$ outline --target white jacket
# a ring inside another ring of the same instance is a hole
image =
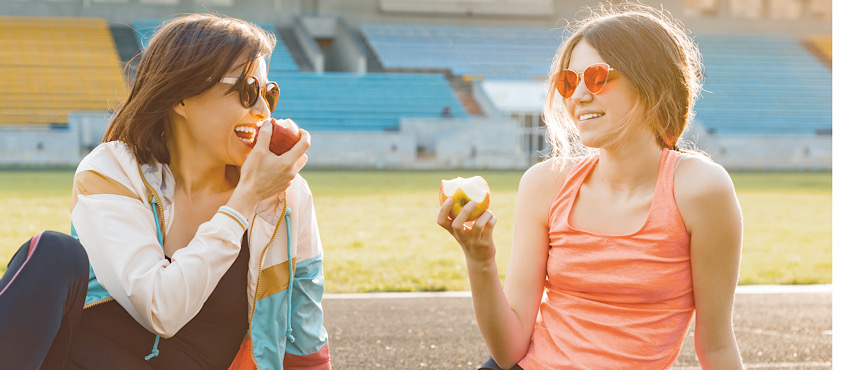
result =
[[[211,220],[202,224],[188,245],[174,252],[170,262],[166,259],[162,246],[174,221],[174,198],[175,180],[167,164],[138,164],[127,144],[116,141],[101,144],[82,160],[75,173],[71,214],[73,230],[88,254],[92,272],[96,279],[87,296],[86,307],[100,303],[106,297],[98,292],[97,283],[147,330],[164,337],[171,337],[197,314],[221,278],[238,256],[243,235],[247,229],[250,252],[247,293],[249,304],[250,330],[234,364],[236,368],[251,364],[244,359],[251,358],[254,367],[282,368],[284,357],[294,356],[312,363],[327,363],[327,335],[322,325],[321,295],[323,291],[322,250],[310,189],[299,174],[286,191],[259,203],[254,214],[242,215],[228,207],[222,207]],[[162,240],[158,237],[158,229],[163,231]],[[237,365],[241,355],[245,363]]]

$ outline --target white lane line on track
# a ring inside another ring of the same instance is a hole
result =
[[[766,363],[748,364],[744,364],[744,369],[757,368],[790,368],[813,367],[832,367],[832,362],[783,362],[781,363]]]
[[[832,293],[832,284],[816,284],[814,285],[748,285],[738,286],[736,290],[736,294],[777,294],[800,293]]]
[[[410,298],[471,298],[471,291],[448,291],[446,292],[390,292],[368,293],[335,293],[325,294],[323,299],[387,299]]]
[[[832,368],[832,362],[782,362],[780,363],[764,363],[744,364],[744,369],[765,368],[773,369],[776,368],[799,368],[803,367],[810,368],[821,368],[819,367]],[[684,366],[680,367],[672,367],[671,370],[702,370],[702,368],[698,366]]]
[[[324,295],[324,299],[387,299],[410,298],[471,298],[471,291],[448,291],[446,292],[390,292],[368,293],[328,293]],[[832,285],[828,284],[822,285],[752,285],[738,286],[736,290],[736,294],[782,294],[805,293],[832,293]]]
[[[785,339],[798,340],[803,337],[817,340],[825,336],[831,336],[831,333],[828,334],[821,331],[820,335],[816,333],[793,333],[795,334],[781,332],[772,330],[768,330],[759,328],[748,328],[737,326],[736,325],[735,330],[736,333],[748,333],[756,335],[764,335],[769,336],[780,337]]]

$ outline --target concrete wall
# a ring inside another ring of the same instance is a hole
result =
[[[295,31],[299,41],[307,52],[308,57],[314,65],[316,71],[329,71],[363,73],[367,72],[366,56],[368,52],[366,47],[355,34],[355,30],[349,26],[342,17],[332,16],[300,16],[295,18]],[[323,52],[315,39],[331,39],[332,43]]]
[[[342,18],[338,18],[336,26],[336,32],[333,43],[329,52],[328,58],[331,63],[329,67],[330,70],[365,74],[367,71],[367,63],[366,56],[368,52],[366,47],[358,36],[355,35],[355,30],[349,26],[347,22]]]
[[[416,149],[414,136],[409,133],[395,132],[339,132],[317,131],[311,133],[311,146],[307,153],[309,166],[324,167],[372,167],[376,168],[412,166],[416,160]]]
[[[325,60],[324,55],[320,48],[311,34],[311,32],[301,17],[296,17],[293,22],[293,30],[300,45],[306,56],[312,65],[314,71],[320,73],[325,71]]]
[[[34,167],[51,166],[66,166],[75,167],[84,156],[101,141],[109,114],[105,112],[74,112],[69,117],[69,124],[65,126],[32,126],[28,125],[14,126],[0,126],[0,166],[30,166]]]
[[[786,171],[832,171],[832,135],[792,136],[756,136],[746,135],[736,136],[707,134],[700,126],[696,125],[682,137],[687,141],[695,143],[698,149],[702,150],[716,162],[724,166],[727,170]]]
[[[529,166],[528,158],[523,153],[520,142],[521,130],[515,120],[504,118],[433,119],[420,119],[408,118],[401,121],[401,131],[410,133],[415,136],[420,156],[417,166],[435,168],[471,168],[494,169],[523,169]]]
[[[319,167],[422,168],[462,168],[525,169],[531,165],[531,158],[525,154],[520,141],[523,136],[523,129],[515,120],[507,118],[425,119],[402,119],[399,132],[311,132],[312,145],[308,153],[310,165]],[[832,167],[832,136],[737,136],[709,135],[697,123],[684,136],[684,140],[691,142],[728,170],[830,171]],[[0,166],[74,166],[93,148],[100,143],[109,118],[108,112],[74,112],[69,117],[69,124],[65,126],[0,126]]]

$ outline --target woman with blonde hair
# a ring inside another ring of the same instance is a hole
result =
[[[56,232],[43,232],[21,246],[0,283],[0,366],[19,369],[58,368],[123,369],[330,368],[327,335],[322,323],[323,256],[310,189],[298,172],[305,166],[310,139],[306,130],[291,150],[278,156],[269,150],[271,131],[270,114],[276,107],[281,87],[268,79],[267,61],[276,43],[273,36],[247,21],[214,15],[192,14],[172,19],[157,30],[141,57],[131,91],[117,110],[101,144],[82,160],[75,173],[71,203],[72,237]]]
[[[554,157],[530,168],[521,178],[517,198],[512,255],[502,290],[495,260],[496,251],[492,235],[497,220],[489,210],[475,222],[466,222],[475,204],[467,204],[457,217],[450,219],[451,198],[441,206],[437,222],[459,242],[465,255],[477,321],[492,357],[484,369],[561,369],[668,368],[674,364],[694,315],[696,352],[704,369],[743,368],[732,326],[732,309],[742,245],[742,215],[728,172],[705,156],[680,150],[677,144],[693,115],[693,106],[700,89],[700,53],[680,25],[658,10],[637,4],[601,7],[581,23],[559,49],[549,77],[545,116]]]

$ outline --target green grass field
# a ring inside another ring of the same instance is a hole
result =
[[[487,178],[493,192],[491,209],[499,218],[494,235],[498,249],[497,260],[502,277],[506,270],[510,253],[514,206],[520,172],[471,171],[351,171],[307,170],[302,173],[311,185],[325,252],[326,292],[421,291],[468,290],[463,253],[451,236],[436,225],[437,193],[440,179],[479,174]],[[807,284],[832,282],[832,177],[830,173],[732,173],[744,215],[744,245],[740,284]],[[69,232],[69,200],[73,171],[0,171],[0,212],[6,216],[0,227],[0,271],[5,271],[5,264],[18,247],[32,235],[43,229]]]

